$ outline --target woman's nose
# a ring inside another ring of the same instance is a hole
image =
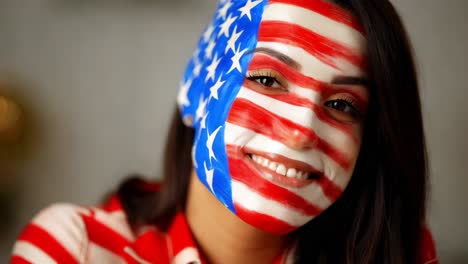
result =
[[[286,145],[292,148],[301,150],[302,149],[312,149],[316,147],[318,143],[319,139],[315,132],[313,130],[304,128],[305,129],[301,129],[295,128],[293,130],[289,132],[289,136],[286,139]]]

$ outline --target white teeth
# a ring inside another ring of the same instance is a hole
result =
[[[297,175],[296,177],[300,179],[306,179],[307,173],[300,171],[299,172],[298,170]]]
[[[294,168],[288,168],[284,165],[283,164],[271,161],[266,158],[259,156],[256,155],[252,155],[252,160],[256,163],[273,171],[281,175],[287,176],[288,178],[307,179],[307,173],[296,169]]]
[[[280,164],[277,168],[276,171],[278,174],[285,175],[286,173],[286,167],[284,165]]]
[[[301,171],[297,171],[296,173],[296,177],[300,179],[302,179],[302,172]]]
[[[271,162],[268,168],[273,171],[277,171],[276,170],[278,166],[278,164],[274,162]]]
[[[292,168],[291,168],[287,170],[286,176],[289,177],[295,177],[300,178],[298,177],[297,177],[297,173],[296,169]]]
[[[264,159],[265,158],[263,158],[259,156],[258,155],[257,162],[258,164],[262,164]]]

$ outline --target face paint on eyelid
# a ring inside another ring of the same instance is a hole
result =
[[[261,83],[260,81],[263,79],[267,79],[271,82],[273,82],[273,85],[276,84],[276,87],[271,87],[273,89],[280,89],[284,91],[287,91],[288,85],[287,80],[278,73],[276,71],[268,70],[249,70],[246,79],[258,83],[266,88],[270,87],[270,86]]]
[[[362,114],[360,109],[354,103],[352,98],[346,97],[341,97],[337,96],[336,98],[331,98],[324,103],[324,105],[327,109],[328,114],[329,113],[330,117],[334,119],[339,122],[347,123],[353,125],[357,123],[362,121]]]
[[[309,89],[320,91],[326,84],[314,78],[305,75],[295,70],[281,62],[270,57],[265,55],[255,55],[252,60],[249,68],[269,68],[278,72],[284,76],[288,81],[304,88],[311,88]]]
[[[329,85],[323,92],[323,96],[324,100],[328,100],[329,98],[338,97],[351,99],[355,104],[360,111],[363,116],[367,112],[368,98],[368,93],[367,88],[363,87],[355,87],[339,86]]]
[[[224,0],[219,5],[211,25],[200,39],[198,50],[189,63],[179,92],[178,101],[183,119],[192,119],[195,136],[193,150],[193,162],[195,171],[200,181],[232,212],[245,222],[253,226],[275,234],[283,234],[293,231],[315,217],[332,204],[340,195],[349,182],[359,150],[360,133],[326,120],[318,110],[295,97],[263,94],[249,89],[250,82],[245,81],[248,69],[276,71],[294,87],[308,84],[303,89],[321,89],[320,82],[331,79],[332,74],[315,76],[327,69],[340,65],[334,57],[352,56],[344,49],[337,53],[322,46],[307,47],[308,53],[297,57],[296,48],[302,48],[303,42],[296,41],[294,36],[282,34],[282,39],[271,38],[267,29],[271,24],[268,20],[275,17],[282,23],[278,33],[285,33],[281,30],[293,31],[297,25],[303,26],[309,36],[323,39],[335,36],[331,31],[314,32],[313,23],[327,24],[342,32],[348,31],[348,25],[334,23],[336,11],[336,7],[320,0],[312,1],[305,11],[289,18],[295,21],[284,20],[286,14],[275,11],[275,4],[287,4],[294,7],[301,1]],[[291,47],[280,51],[302,65],[300,71],[275,64],[270,60],[258,61],[252,51],[263,43],[270,43],[272,48],[278,51],[277,47]],[[353,37],[335,47],[360,46]],[[309,63],[311,58],[315,59],[314,63]],[[283,38],[292,38],[288,42]],[[260,62],[265,64],[258,68]]]

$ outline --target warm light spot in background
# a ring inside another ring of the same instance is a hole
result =
[[[19,139],[20,135],[21,119],[21,112],[18,105],[11,99],[5,96],[0,96],[0,143],[11,143]]]

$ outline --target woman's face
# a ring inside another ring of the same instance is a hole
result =
[[[291,232],[317,216],[337,200],[349,183],[359,152],[368,97],[365,82],[366,40],[358,23],[347,11],[324,1],[272,0],[268,1],[223,1],[215,17],[219,22],[218,30],[211,34],[211,39],[221,42],[226,37],[225,43],[218,52],[225,52],[206,62],[205,87],[199,98],[194,120],[197,133],[193,152],[197,175],[213,194],[241,219],[256,227],[272,233],[281,234]],[[238,73],[239,82],[229,81],[228,75],[233,72]],[[200,46],[205,58],[210,48],[209,44]],[[252,21],[253,25],[242,23],[242,19]],[[219,60],[220,55],[227,61]],[[232,24],[227,28],[226,21]],[[242,34],[250,35],[243,39]],[[197,65],[191,68],[192,74]]]

